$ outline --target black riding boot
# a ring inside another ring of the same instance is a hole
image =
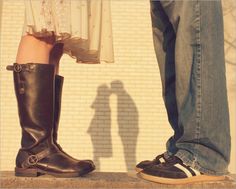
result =
[[[17,155],[15,173],[16,176],[37,176],[41,174],[47,174],[59,177],[74,177],[86,174],[94,170],[94,167],[91,163],[83,161],[77,161],[69,157],[59,149],[57,145],[54,144],[53,138],[54,116],[54,65],[46,64],[34,64],[36,63],[20,64],[14,63],[13,67],[8,65],[7,69],[13,71],[15,89],[18,105],[18,110],[22,131],[21,148]]]

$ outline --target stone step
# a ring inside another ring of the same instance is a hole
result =
[[[13,172],[7,171],[2,171],[0,177],[0,188],[48,188],[75,189],[79,188],[81,189],[85,188],[94,189],[108,189],[113,188],[126,189],[148,189],[152,188],[165,189],[169,188],[182,189],[228,189],[236,189],[236,174],[228,175],[224,181],[212,182],[202,182],[193,184],[181,185],[165,185],[147,181],[141,179],[133,172],[128,173],[112,172],[94,172],[83,177],[71,178],[56,178],[48,175],[44,175],[37,177],[15,177]]]

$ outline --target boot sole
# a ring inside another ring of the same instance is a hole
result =
[[[137,174],[142,178],[146,180],[163,184],[169,184],[173,185],[180,184],[188,184],[198,182],[216,181],[220,181],[225,180],[226,176],[214,176],[204,175],[194,176],[189,178],[179,179],[175,179],[159,177],[150,175],[141,172]]]
[[[136,167],[135,166],[135,171],[138,173],[142,171],[143,169]]]
[[[15,171],[15,176],[22,177],[37,177],[41,175],[51,175],[55,177],[63,178],[80,177],[93,171],[94,170],[88,170],[81,173],[82,172],[68,173],[53,173],[45,171],[40,169],[30,168],[17,168],[16,166]]]

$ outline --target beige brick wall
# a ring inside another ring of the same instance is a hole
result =
[[[65,151],[80,159],[87,158],[94,159],[99,171],[125,171],[133,169],[134,165],[138,162],[144,159],[151,159],[158,154],[165,150],[165,142],[172,133],[168,123],[164,106],[161,94],[161,84],[159,76],[159,72],[153,48],[149,12],[149,4],[148,0],[112,0],[112,12],[113,32],[115,56],[115,64],[87,65],[76,64],[73,59],[66,55],[62,56],[60,74],[65,77],[62,108],[59,133],[59,141]],[[3,0],[1,38],[1,86],[0,90],[1,98],[1,144],[1,170],[12,170],[14,167],[15,156],[20,145],[20,137],[21,133],[17,113],[16,102],[12,80],[12,73],[5,71],[5,66],[14,62],[22,29],[24,9],[22,0]],[[111,87],[111,82],[115,92],[109,96],[106,91]],[[235,172],[235,154],[232,159],[231,170]],[[232,119],[231,126],[235,128],[235,120]],[[233,137],[233,146],[235,142],[235,137]],[[233,67],[228,69],[232,72]],[[92,104],[96,109],[91,108]]]
[[[231,134],[232,147],[231,150],[231,159],[230,170],[232,170],[235,174],[236,170],[236,1],[234,0],[224,0],[223,3],[225,33],[224,31],[225,39],[225,49],[226,69],[227,83],[228,93],[228,97],[230,114]]]

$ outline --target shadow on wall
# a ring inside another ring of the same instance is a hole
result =
[[[90,134],[93,146],[93,160],[95,164],[98,171],[100,171],[100,158],[105,158],[112,157],[112,149],[111,128],[111,111],[109,103],[109,98],[111,94],[111,89],[110,91],[109,87],[105,84],[98,86],[97,93],[97,95],[94,101],[91,106],[91,108],[93,108],[95,112],[92,120],[91,121],[90,126],[87,132]]]
[[[120,135],[123,146],[123,148],[125,159],[127,171],[133,171],[136,164],[136,151],[137,139],[139,131],[139,117],[137,108],[133,100],[126,90],[125,90],[124,86],[122,82],[118,80],[111,82],[111,87],[112,93],[116,94],[117,96],[117,120],[119,131],[119,135]]]
[[[99,171],[101,170],[100,165],[100,158],[105,158],[112,157],[113,154],[112,149],[111,126],[111,111],[109,103],[109,98],[111,94],[117,95],[117,120],[119,132],[120,137],[122,142],[127,171],[133,171],[136,163],[136,148],[138,133],[139,131],[138,126],[138,112],[135,104],[133,100],[125,89],[123,84],[120,80],[116,80],[112,82],[110,88],[105,84],[99,86],[97,91],[97,95],[94,101],[91,106],[95,111],[94,115],[89,127],[88,132],[90,134],[93,146],[93,160],[96,165],[96,169]]]

